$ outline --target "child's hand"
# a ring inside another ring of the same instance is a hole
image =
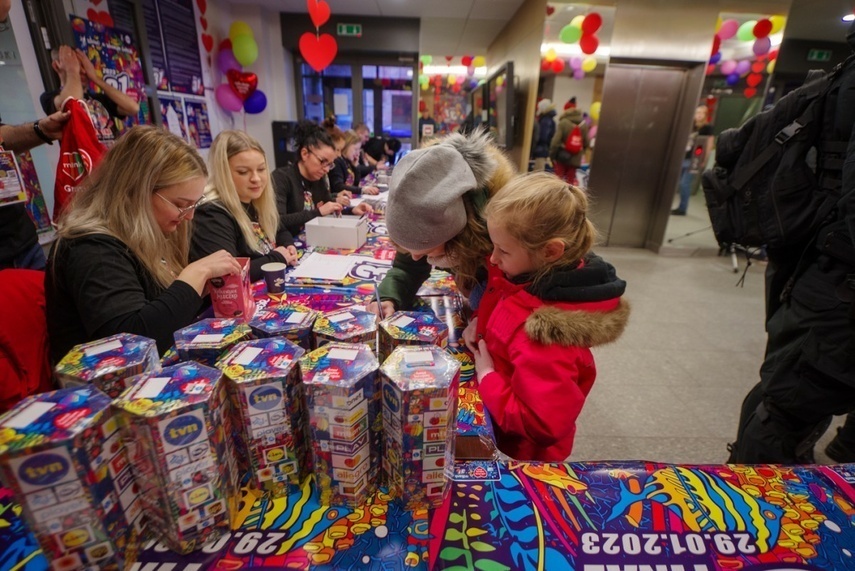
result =
[[[478,343],[477,347],[472,350],[475,362],[476,375],[479,383],[481,382],[486,375],[494,371],[494,366],[492,358],[486,346],[486,341],[482,339]]]
[[[469,323],[462,333],[462,338],[466,347],[474,354],[477,350],[477,340],[476,336],[477,324],[477,315]]]

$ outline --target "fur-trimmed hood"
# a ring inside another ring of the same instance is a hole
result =
[[[534,311],[525,321],[525,331],[530,338],[542,344],[555,344],[565,346],[573,346],[592,347],[610,343],[618,339],[623,332],[628,322],[630,311],[630,305],[628,301],[620,299],[616,308],[610,311],[574,310],[563,309],[558,305],[545,305]]]

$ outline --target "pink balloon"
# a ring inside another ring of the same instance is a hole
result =
[[[224,83],[216,88],[215,95],[218,104],[225,110],[233,112],[237,112],[241,110],[243,106],[243,101],[234,92],[229,85]]]
[[[723,22],[721,27],[718,33],[719,37],[723,40],[727,40],[735,35],[739,28],[739,22],[732,19],[730,19]]]
[[[752,48],[755,55],[761,56],[766,54],[770,51],[771,47],[771,39],[767,36],[762,38],[758,38],[754,43]]]
[[[727,60],[722,62],[720,66],[721,72],[725,75],[729,75],[735,71],[737,67],[737,62],[734,60]]]
[[[746,74],[750,71],[751,65],[751,60],[742,60],[737,63],[735,68],[735,72],[741,76]]]
[[[598,125],[593,125],[588,132],[588,135],[589,139],[594,139],[596,136],[598,128]]]
[[[580,69],[576,69],[573,73],[573,77],[578,80],[584,79],[585,75],[585,74],[584,70]]]

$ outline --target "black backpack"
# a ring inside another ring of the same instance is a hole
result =
[[[702,174],[702,185],[714,233],[720,244],[737,244],[750,247],[761,246],[780,248],[802,244],[814,234],[820,225],[831,213],[840,195],[842,165],[848,141],[834,141],[822,135],[826,105],[841,83],[838,79],[844,70],[850,68],[853,60],[851,56],[830,73],[811,71],[804,85],[781,98],[774,107],[755,116],[738,129],[729,129],[721,133],[717,140],[715,166]]]

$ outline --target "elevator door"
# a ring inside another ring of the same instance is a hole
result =
[[[652,225],[657,198],[664,192],[673,192],[673,188],[665,188],[672,160],[674,145],[678,144],[673,135],[686,85],[687,70],[671,67],[629,65],[620,63],[609,65],[604,81],[603,98],[603,109],[592,162],[589,186],[594,203],[592,218],[600,234],[600,243],[611,246],[645,247]]]

